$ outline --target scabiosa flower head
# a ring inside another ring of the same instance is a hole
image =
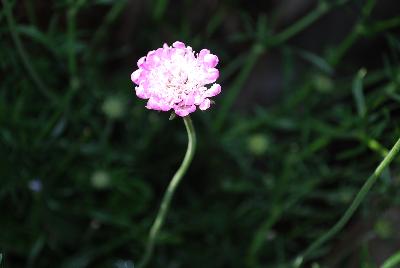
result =
[[[207,110],[211,103],[210,98],[218,95],[221,91],[221,86],[215,82],[219,76],[219,71],[215,68],[219,61],[217,56],[212,54],[206,49],[202,49],[199,53],[195,53],[190,46],[186,46],[183,42],[176,41],[170,47],[166,44],[161,48],[151,51],[145,56],[139,59],[137,63],[139,69],[133,72],[130,79],[137,85],[135,89],[136,95],[140,98],[148,100],[146,108],[155,110],[164,111],[174,110],[176,114],[182,117],[186,116],[196,110],[197,106],[202,110]]]

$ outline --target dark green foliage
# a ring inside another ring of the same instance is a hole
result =
[[[216,105],[207,113],[197,112],[193,118],[198,136],[198,147],[192,166],[178,189],[155,252],[150,267],[288,267],[293,258],[337,221],[363,183],[400,135],[400,40],[399,36],[400,16],[382,16],[374,13],[378,1],[358,0],[321,1],[305,15],[285,27],[275,28],[275,11],[264,12],[239,1],[221,1],[196,24],[191,19],[193,1],[142,1],[132,36],[120,38],[132,8],[127,1],[50,1],[47,5],[31,0],[22,1],[2,0],[0,15],[0,237],[1,267],[133,267],[142,254],[149,229],[157,211],[162,194],[185,153],[186,137],[182,119],[168,120],[169,114],[145,110],[143,101],[136,99],[130,77],[138,57],[166,42],[186,41],[197,50],[207,47],[220,56],[222,94],[215,99]],[[334,265],[342,267],[375,267],[376,258],[371,257],[371,236],[382,238],[388,245],[399,244],[398,231],[382,214],[400,205],[399,160],[395,160],[375,187],[346,229],[312,256],[315,267]],[[246,102],[249,77],[269,55],[279,55],[281,64],[276,66],[282,77],[282,83],[272,101]],[[320,49],[306,49],[294,40],[310,27],[317,25],[333,12],[344,12],[356,20],[337,41],[329,40],[325,33],[314,33]],[[226,35],[225,21],[235,15],[241,24]],[[367,57],[356,50],[370,43],[374,45]],[[353,229],[362,230],[355,237],[351,234]],[[384,259],[395,253],[391,251],[380,257]]]

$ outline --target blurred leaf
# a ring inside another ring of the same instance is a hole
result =
[[[269,41],[270,34],[270,30],[268,26],[267,17],[265,14],[260,14],[257,19],[256,32],[256,40],[261,43],[265,44],[268,40]]]
[[[211,17],[208,23],[206,28],[206,32],[207,36],[210,36],[216,32],[224,21],[224,17],[226,16],[224,9],[220,9]]]
[[[316,67],[323,72],[327,74],[333,74],[333,70],[334,71],[330,64],[323,58],[313,53],[308,51],[302,50],[296,49],[298,50],[295,50],[299,55],[301,57],[312,64]]]
[[[134,268],[134,263],[132,261],[124,260],[119,260],[115,262],[115,268]]]
[[[357,74],[353,81],[352,91],[356,104],[358,114],[361,118],[365,116],[367,111],[364,94],[363,87],[363,80],[367,73],[366,69],[360,69]]]
[[[44,236],[40,236],[35,242],[30,252],[28,260],[28,266],[30,267],[34,267],[34,262],[37,258],[42,250],[46,242],[46,237]]]
[[[386,260],[385,261],[382,265],[381,268],[393,268],[398,266],[399,264],[400,266],[400,251],[395,253]]]
[[[56,138],[60,136],[65,129],[66,127],[67,121],[65,117],[62,117],[57,123],[52,130],[50,135],[51,135],[52,138]]]
[[[53,43],[51,38],[44,33],[38,30],[35,26],[29,25],[18,25],[17,28],[18,32],[25,36],[30,38],[33,41],[41,44],[45,47],[55,55],[58,53],[56,47]]]

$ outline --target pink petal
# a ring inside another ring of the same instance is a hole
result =
[[[208,49],[202,49],[199,53],[198,58],[201,60],[203,60],[206,55],[211,53],[210,52]]]
[[[206,98],[199,106],[200,109],[203,110],[207,110],[210,106],[211,102],[210,99]]]
[[[190,105],[192,106],[178,106],[174,108],[175,112],[177,115],[182,117],[186,116],[191,113],[195,111],[196,110],[196,106],[194,105]]]
[[[193,105],[195,102],[195,97],[192,95],[187,95],[185,99],[183,99],[184,105],[189,106]]]
[[[213,97],[217,95],[221,92],[221,86],[218,84],[214,84],[205,92],[205,96],[208,97]]]
[[[183,42],[177,41],[173,43],[172,46],[176,48],[185,48],[185,44]]]
[[[208,69],[207,82],[207,83],[211,83],[215,82],[218,78],[219,77],[219,73],[218,69],[214,68],[210,68],[212,69]]]
[[[192,106],[188,106],[188,108],[187,108],[189,112],[190,113],[194,112],[196,110],[196,106],[194,105],[190,105]]]
[[[147,99],[148,97],[147,93],[145,89],[142,85],[140,85],[135,88],[136,94],[139,98],[143,99]]]
[[[204,56],[204,61],[208,67],[212,68],[216,66],[218,64],[219,60],[217,56],[212,54],[208,54]]]
[[[177,115],[183,117],[188,115],[189,113],[186,109],[182,109],[176,108],[174,110]]]
[[[155,55],[155,50],[152,50],[147,53],[147,57],[151,57],[154,53]]]
[[[168,104],[164,103],[161,103],[159,107],[161,109],[159,110],[165,111],[169,111],[171,108]]]
[[[142,66],[146,59],[146,57],[144,56],[142,57],[138,60],[137,65],[139,68]]]
[[[160,104],[158,102],[155,98],[151,97],[148,101],[146,107],[146,108],[156,110],[161,110]]]
[[[135,71],[131,74],[131,78],[132,82],[137,83],[135,84],[139,84],[139,78],[142,72],[142,71],[143,70],[139,69]]]
[[[146,108],[156,110],[163,111],[167,111],[171,109],[171,106],[164,100],[153,96],[148,100]]]
[[[203,102],[204,98],[202,95],[198,94],[195,96],[195,100],[194,104],[198,105]],[[204,89],[206,89],[205,86]]]

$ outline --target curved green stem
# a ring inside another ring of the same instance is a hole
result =
[[[308,247],[304,252],[304,253],[297,257],[294,262],[294,267],[300,267],[302,263],[311,253],[317,249],[341,230],[349,220],[362,202],[369,191],[385,169],[386,169],[393,160],[400,150],[400,137],[389,152],[384,158],[375,170],[373,174],[369,177],[360,190],[349,207],[345,212],[338,222],[327,232]]]
[[[140,268],[145,268],[152,256],[156,239],[166,217],[172,198],[177,187],[180,182],[185,174],[193,158],[195,150],[196,144],[196,139],[195,130],[191,120],[190,116],[185,116],[187,117],[183,117],[188,136],[188,146],[182,163],[176,172],[168,186],[161,203],[159,211],[153,224],[150,231],[149,236],[144,255],[138,266]]]

